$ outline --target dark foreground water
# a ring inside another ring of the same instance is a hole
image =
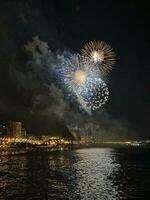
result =
[[[32,199],[68,200],[103,200],[107,199],[111,200],[122,199],[150,199],[150,159],[148,151],[140,150],[134,150],[124,149],[120,150],[108,148],[92,148],[90,149],[83,149],[59,152],[50,152],[38,151],[26,154],[3,156],[0,157],[0,200],[7,199],[18,200],[25,199],[25,200]]]

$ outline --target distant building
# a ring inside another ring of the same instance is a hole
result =
[[[27,136],[27,132],[26,129],[22,128],[21,131],[21,137],[26,137]]]
[[[8,122],[7,131],[7,137],[22,137],[22,124],[23,123],[14,121],[10,121]]]
[[[0,137],[1,137],[5,136],[7,132],[7,128],[5,124],[4,123],[0,123]]]

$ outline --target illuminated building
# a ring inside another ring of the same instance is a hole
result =
[[[0,122],[0,137],[4,137],[2,136],[6,135],[7,131],[7,129],[6,125],[2,123],[2,125]]]
[[[27,132],[23,127],[21,130],[21,137],[26,137],[27,136]]]
[[[14,121],[10,121],[8,122],[7,131],[7,137],[22,137],[22,124],[23,123]]]

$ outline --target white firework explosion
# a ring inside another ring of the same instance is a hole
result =
[[[115,54],[111,46],[102,41],[92,41],[83,46],[81,54],[81,59],[83,63],[89,63],[91,66],[96,67],[94,66],[98,67],[101,74],[104,75],[108,74],[112,69],[112,67],[115,63]]]
[[[102,106],[107,101],[109,94],[108,88],[100,76],[99,69],[96,67],[92,67],[87,63],[85,63],[81,62],[80,57],[79,55],[73,55],[68,58],[60,57],[59,58],[60,62],[58,66],[57,74],[59,74],[59,78],[64,85],[66,90],[67,90],[70,95],[70,93],[75,95],[78,102],[83,110],[90,114],[95,110]]]

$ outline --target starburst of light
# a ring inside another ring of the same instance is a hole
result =
[[[109,45],[102,41],[92,41],[83,46],[81,53],[81,59],[83,63],[89,63],[91,66],[96,67],[94,66],[98,67],[101,74],[104,75],[108,74],[112,69],[112,67],[115,63],[115,54],[113,50],[110,45]]]
[[[59,80],[60,78],[61,83],[67,91],[69,95],[71,94],[75,95],[76,99],[76,100],[80,105],[81,108],[85,111],[90,114],[95,110],[102,106],[107,101],[109,94],[108,88],[107,87],[103,80],[101,79],[99,71],[97,67],[92,68],[89,64],[90,63],[85,63],[81,62],[80,57],[79,55],[73,55],[68,58],[63,57],[63,56],[59,57],[59,62],[57,71],[58,77]]]

